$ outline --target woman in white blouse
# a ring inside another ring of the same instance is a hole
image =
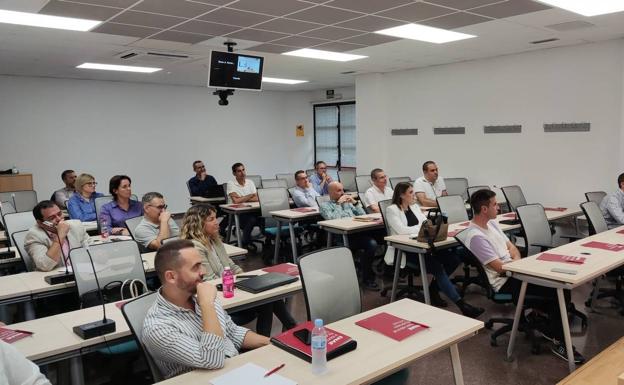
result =
[[[436,255],[425,254],[426,270],[434,276],[430,288],[432,300],[444,306],[444,302],[438,297],[438,290],[440,290],[455,303],[464,315],[475,318],[483,313],[484,309],[474,307],[463,301],[449,277],[460,263],[459,259],[455,254],[448,252],[436,252]],[[416,201],[413,186],[406,182],[401,182],[395,186],[392,203],[386,210],[385,217],[391,235],[404,234],[417,235],[422,224],[426,219]],[[384,259],[388,265],[394,262],[394,248],[389,246]],[[407,259],[417,261],[417,255],[412,253],[406,253]],[[406,262],[402,259],[401,264],[403,268]]]

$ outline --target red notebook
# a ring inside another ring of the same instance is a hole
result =
[[[621,234],[624,234],[624,229],[622,230],[620,230],[615,233]]]
[[[593,248],[618,252],[624,250],[624,245],[622,244],[613,244],[602,242],[594,241],[590,241],[592,242],[588,242],[581,245],[582,246]]]
[[[460,223],[459,226],[463,226],[465,227],[470,225],[470,221],[468,221],[466,222]]]
[[[280,264],[264,268],[262,270],[269,273],[273,272],[278,273],[287,274],[293,276],[298,276],[299,274],[298,266],[292,263],[283,263],[281,264]]]
[[[120,309],[122,308],[124,304],[128,302],[129,301],[119,301],[121,302],[117,302],[115,303],[116,307],[118,307]]]
[[[379,332],[380,333],[397,341],[401,341],[404,339],[429,328],[429,326],[419,323],[397,317],[388,313],[383,312],[371,317],[356,322],[356,324],[367,329]]]
[[[21,339],[32,335],[34,333],[30,332],[22,331],[5,328],[0,328],[0,340],[1,340],[7,343],[12,343]]]
[[[248,204],[244,204],[240,203],[242,204],[230,204],[229,207],[234,208],[245,208],[252,207],[252,205]]]
[[[313,326],[312,321],[307,321],[281,334],[271,338],[271,342],[275,345],[311,363],[311,346],[305,344],[294,335],[295,331],[302,329],[312,330]],[[327,335],[327,360],[330,360],[338,356],[355,349],[357,346],[357,342],[348,336],[326,327],[325,328]]]
[[[453,237],[458,234],[461,230],[455,230],[451,231],[448,231],[448,232],[447,236],[449,237]]]
[[[567,208],[563,207],[545,207],[544,210],[547,211],[553,211],[562,212],[567,210]]]
[[[294,208],[290,210],[292,211],[299,212],[303,213],[316,212],[317,210],[313,208],[309,207],[302,207],[298,208]]]
[[[538,260],[558,262],[573,264],[583,264],[586,259],[585,257],[573,256],[555,254],[547,253],[543,253],[536,259]]]
[[[501,215],[505,218],[509,218],[516,219],[517,217],[516,213],[509,213]]]

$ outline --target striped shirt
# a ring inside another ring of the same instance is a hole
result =
[[[214,303],[219,322],[224,333],[224,337],[208,333],[203,330],[201,310],[194,297],[195,311],[179,307],[166,300],[159,290],[156,301],[147,313],[143,326],[143,343],[155,361],[162,375],[166,378],[170,378],[197,368],[210,369],[217,369],[223,367],[225,359],[237,355],[248,329],[236,325],[218,302]]]

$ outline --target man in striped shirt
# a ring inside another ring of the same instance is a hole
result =
[[[155,303],[146,315],[143,326],[143,340],[148,351],[154,359],[163,376],[169,378],[197,368],[208,369],[217,369],[223,367],[225,359],[237,355],[240,348],[251,349],[269,344],[269,338],[257,334],[234,323],[216,299],[217,293],[215,286],[203,281],[204,272],[201,257],[194,247],[192,242],[187,240],[176,240],[166,244],[158,250],[155,259],[155,269],[162,283]]]

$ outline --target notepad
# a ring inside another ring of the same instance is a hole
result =
[[[370,330],[376,331],[397,341],[401,341],[417,333],[430,328],[427,325],[412,321],[400,318],[385,312],[383,312],[378,314],[356,322],[357,325]]]
[[[581,246],[606,250],[617,252],[624,250],[624,245],[622,244],[613,244],[602,242],[596,241],[593,241],[582,244]]]
[[[575,256],[563,255],[548,253],[543,253],[535,259],[537,260],[557,262],[560,262],[572,264],[583,264],[586,259],[585,257]]]
[[[379,218],[363,216],[356,216],[358,217],[353,217],[354,222],[355,221],[364,222],[378,222],[382,220]]]
[[[262,270],[268,273],[274,272],[277,273],[287,274],[293,276],[298,276],[299,274],[298,266],[292,263],[283,263],[281,264],[280,264],[264,268]]]
[[[276,373],[264,378],[265,374],[273,368],[264,368],[253,363],[246,363],[246,364],[237,368],[233,369],[222,375],[209,381],[213,385],[226,385],[243,384],[266,385],[296,385],[296,382],[281,375]],[[275,366],[280,365],[277,362]]]
[[[545,207],[544,210],[547,211],[553,211],[562,212],[567,210],[567,208],[563,207]]]
[[[249,208],[253,206],[249,204],[248,204],[230,204],[229,207],[234,208]]]
[[[304,213],[316,212],[317,211],[315,208],[307,207],[302,207],[298,208],[294,208],[290,210],[292,211]]]
[[[6,328],[0,328],[0,340],[1,340],[7,343],[12,343],[21,339],[29,336],[33,334],[31,333],[27,333],[20,331],[10,329]]]

